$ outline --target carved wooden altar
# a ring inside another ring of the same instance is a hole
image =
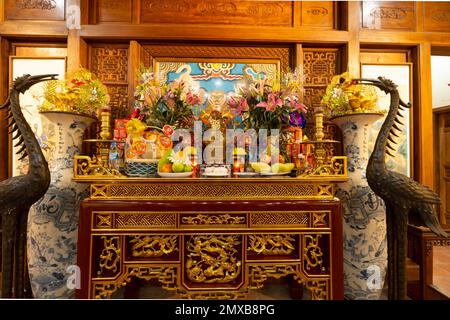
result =
[[[90,197],[82,202],[80,214],[78,260],[82,278],[81,289],[76,291],[79,298],[111,298],[115,291],[124,286],[135,277],[147,280],[156,280],[165,289],[175,291],[180,298],[210,298],[229,299],[244,298],[251,290],[262,288],[266,279],[290,276],[311,291],[311,299],[343,299],[342,225],[340,201],[333,197],[335,184],[340,178],[336,177],[333,181],[322,178],[230,178],[208,179],[203,178],[171,179],[152,178],[144,179],[77,179],[81,182],[90,183]]]

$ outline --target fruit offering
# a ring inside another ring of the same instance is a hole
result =
[[[158,172],[169,173],[173,173],[192,172],[193,168],[190,160],[190,156],[189,152],[184,152],[183,150],[176,152],[172,149],[168,149],[164,154],[158,163]]]
[[[258,162],[254,163],[251,163],[251,166],[254,171],[258,173],[288,173],[292,171],[294,169],[295,165],[294,163],[277,163],[270,165],[266,163],[262,162]]]

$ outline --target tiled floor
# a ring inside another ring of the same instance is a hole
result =
[[[450,297],[450,246],[433,246],[433,283],[445,295]]]

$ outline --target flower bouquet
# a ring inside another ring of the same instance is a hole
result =
[[[107,105],[110,100],[106,86],[91,73],[87,70],[82,68],[73,73],[73,75],[64,80],[57,80],[47,81],[44,85],[44,103],[40,106],[39,111],[43,112],[48,111],[70,112],[79,114],[83,114],[91,116],[96,116],[99,109]]]
[[[242,123],[247,129],[251,128],[258,129],[281,129],[287,126],[305,126],[305,120],[304,115],[308,109],[300,100],[303,93],[302,80],[302,75],[300,69],[297,69],[293,72],[286,73],[281,81],[269,81],[268,79],[260,77],[255,81],[246,77],[244,82],[237,86],[235,94],[230,97],[228,101],[230,107],[234,114],[242,118]]]
[[[322,102],[325,107],[324,114],[328,117],[333,117],[357,113],[381,113],[377,105],[377,95],[375,87],[368,85],[364,85],[358,84],[352,80],[350,73],[346,72],[333,77],[331,82],[327,87],[326,92],[322,100]]]
[[[200,104],[202,100],[194,83],[181,77],[169,83],[161,83],[155,73],[149,68],[141,67],[138,76],[138,84],[135,91],[136,109],[140,117],[149,126],[161,128],[167,125],[177,128],[189,128],[193,126],[193,107]]]
[[[235,94],[229,98],[228,103],[235,116],[242,119],[242,125],[247,129],[267,129],[269,134],[271,134],[270,130],[277,129],[281,131],[281,152],[286,160],[287,157],[284,145],[287,141],[286,133],[293,127],[297,127],[304,128],[306,123],[304,114],[307,112],[307,107],[300,101],[304,90],[302,85],[303,79],[303,75],[300,68],[296,68],[293,72],[289,72],[283,75],[282,79],[277,79],[273,81],[258,76],[257,81],[247,78],[236,87]]]

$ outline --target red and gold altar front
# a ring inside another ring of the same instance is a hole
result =
[[[302,178],[195,178],[173,179],[151,178],[126,178],[102,176],[101,169],[90,175],[87,169],[96,166],[75,164],[75,181],[90,184],[90,197],[82,202],[80,214],[78,260],[81,271],[81,289],[77,290],[79,298],[110,298],[120,288],[126,285],[135,277],[147,280],[156,280],[165,289],[175,291],[179,298],[216,298],[220,299],[245,298],[251,290],[262,288],[266,279],[287,277],[309,289],[312,299],[343,299],[342,221],[340,201],[333,196],[336,183],[346,180],[346,174],[330,175],[325,174]]]

